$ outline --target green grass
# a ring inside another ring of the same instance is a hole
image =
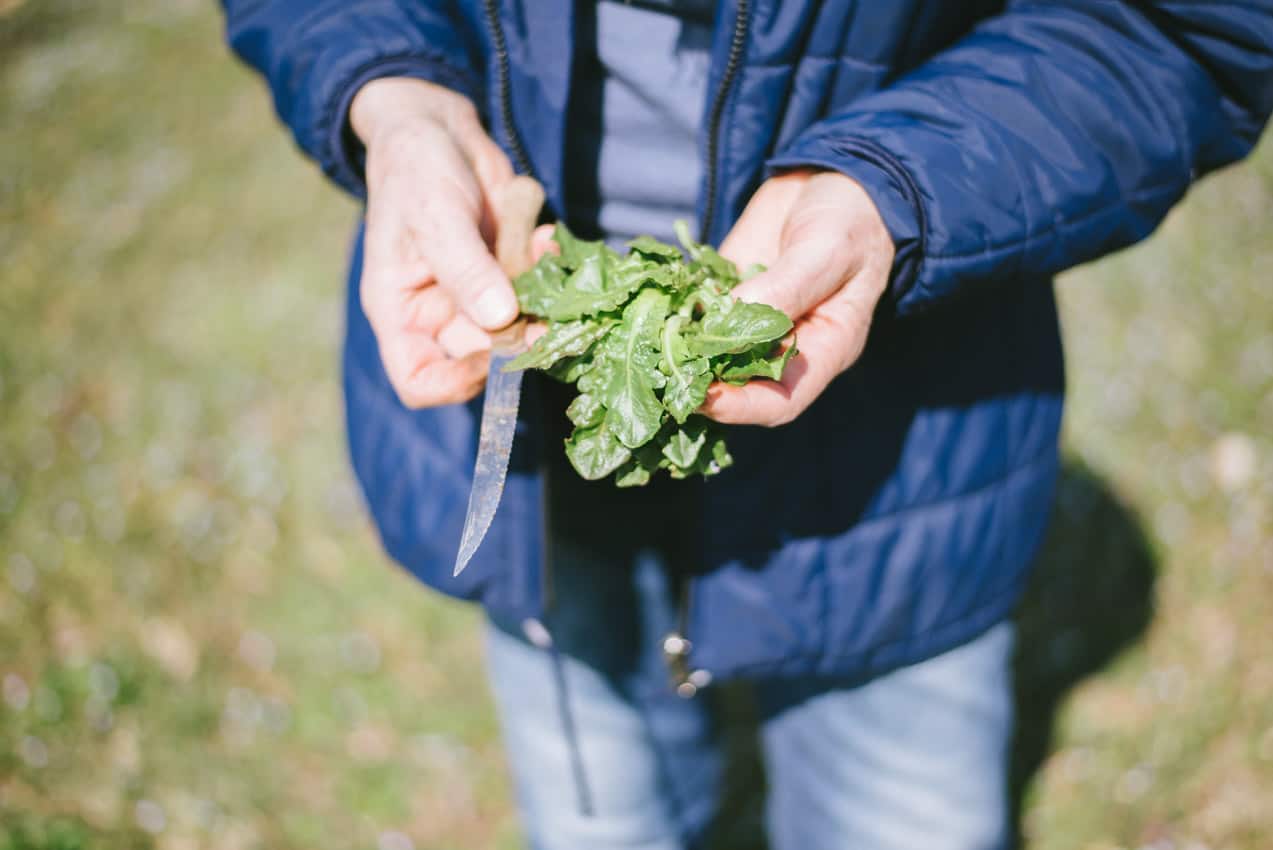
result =
[[[426,593],[384,560],[361,514],[344,459],[336,372],[345,248],[356,210],[299,158],[274,123],[262,87],[224,53],[214,10],[194,1],[130,3],[127,15],[102,3],[0,3],[0,505],[0,849],[157,848],[164,850],[517,847],[517,833],[494,721],[482,681],[474,612]],[[1202,185],[1148,244],[1067,276],[1061,286],[1072,395],[1066,438],[1069,463],[1057,523],[1022,625],[1020,777],[1024,828],[1035,848],[1264,848],[1273,822],[1273,338],[1273,148]]]

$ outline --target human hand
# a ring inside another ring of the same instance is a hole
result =
[[[742,300],[769,304],[793,317],[800,351],[788,365],[781,381],[752,381],[742,386],[713,383],[702,410],[707,416],[725,423],[776,426],[791,422],[811,404],[833,379],[850,367],[862,353],[876,305],[886,289],[895,253],[894,243],[873,202],[859,184],[838,172],[801,170],[776,176],[762,184],[721,246],[721,253],[743,268],[757,262],[767,266],[767,270],[736,288],[733,293]]]
[[[483,388],[491,343],[488,332],[508,325],[518,315],[518,305],[509,281],[492,254],[498,224],[495,213],[499,193],[515,175],[506,156],[486,133],[470,100],[450,90],[416,79],[389,78],[372,81],[359,90],[351,104],[350,122],[367,151],[366,174],[368,197],[360,302],[376,337],[384,369],[397,395],[407,407],[418,408],[468,401]]]

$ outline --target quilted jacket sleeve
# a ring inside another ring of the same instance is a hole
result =
[[[361,148],[347,128],[346,115],[353,96],[366,81],[385,76],[412,76],[445,85],[481,104],[481,68],[477,45],[467,35],[460,15],[446,2],[398,2],[394,0],[223,0],[228,41],[238,55],[267,78],[278,114],[291,129],[300,147],[316,160],[333,180],[356,195],[364,195]]]
[[[1254,145],[1273,106],[1273,0],[1013,0],[1006,10],[904,77],[812,127],[769,163],[771,169],[812,164],[839,170],[860,181],[877,202],[899,248],[891,292],[898,313],[909,314],[989,282],[1038,279],[1132,243],[1150,233],[1197,176],[1244,156]]]

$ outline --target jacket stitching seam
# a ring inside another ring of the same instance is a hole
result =
[[[984,603],[965,615],[941,622],[923,631],[921,635],[900,638],[877,644],[871,650],[861,653],[848,653],[829,655],[825,657],[826,661],[834,662],[841,659],[873,655],[883,651],[899,647],[908,647],[924,641],[932,642],[934,638],[938,638],[963,626],[969,622],[985,616],[986,611],[999,603],[1006,597],[1012,596],[1020,591],[1020,582],[1014,582],[988,597]]]
[[[956,631],[968,623],[985,617],[988,610],[992,610],[1006,598],[1014,596],[1021,591],[1020,582],[1016,581],[991,595],[985,597],[985,601],[968,614],[936,624],[916,635],[875,644],[868,650],[852,653],[817,654],[804,652],[782,658],[776,662],[768,661],[743,666],[731,670],[731,678],[746,678],[760,672],[772,671],[776,668],[781,669],[801,660],[834,664],[845,660],[866,661],[869,668],[871,657],[883,652],[900,647],[909,647],[941,640],[946,634]],[[895,669],[896,665],[889,665],[887,669]],[[994,621],[986,627],[994,626]]]
[[[1010,241],[967,252],[935,253],[930,254],[925,258],[938,263],[946,263],[978,257],[995,255],[1021,249],[1033,243],[1053,235],[1059,231],[1071,229],[1092,220],[1118,212],[1119,206],[1128,202],[1145,200],[1174,190],[1179,184],[1179,180],[1169,179],[1149,187],[1127,193],[1120,193],[1117,199],[1099,208],[1071,219],[1054,220],[1041,230]]]
[[[809,59],[826,62],[842,63],[850,67],[877,73],[887,74],[895,70],[889,65],[875,62],[850,55],[840,54],[807,54],[796,60],[777,60],[765,62],[748,63],[748,70],[756,70],[789,69],[793,74],[798,72],[799,67],[802,62]]]
[[[916,266],[912,283],[917,283],[923,280],[923,265],[926,258],[926,249],[928,241],[928,217],[923,195],[914,176],[902,161],[889,150],[870,139],[860,139],[863,146],[873,151],[895,171],[911,196],[909,199],[916,214],[918,235],[916,247]]]
[[[854,524],[854,528],[867,527],[880,521],[911,515],[983,494],[1024,472],[1055,457],[1055,445],[1048,445],[1042,450],[991,479],[972,489],[879,514],[873,515]]]

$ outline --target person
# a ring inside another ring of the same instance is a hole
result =
[[[969,850],[1010,843],[1004,772],[1011,733],[1011,614],[1046,524],[1056,472],[1064,380],[1053,275],[1146,237],[1197,177],[1247,154],[1273,107],[1273,3],[1075,0],[849,2],[470,0],[225,0],[229,43],[268,80],[280,116],[329,177],[367,203],[350,270],[344,370],[351,460],[387,551],[428,585],[486,607],[489,672],[530,844],[537,848],[681,850],[704,842],[725,782],[716,684],[743,679],[754,687],[768,779],[767,828],[775,850],[858,847]],[[768,266],[737,292],[794,316],[801,351],[782,381],[713,387],[703,412],[730,426],[735,466],[709,483],[660,482],[632,492],[580,481],[563,463],[560,440],[568,389],[528,377],[507,488],[490,534],[463,576],[450,576],[468,499],[489,333],[513,321],[518,304],[491,251],[499,189],[520,171],[544,183],[549,217],[616,244],[643,233],[665,238],[680,217],[739,264]]]

